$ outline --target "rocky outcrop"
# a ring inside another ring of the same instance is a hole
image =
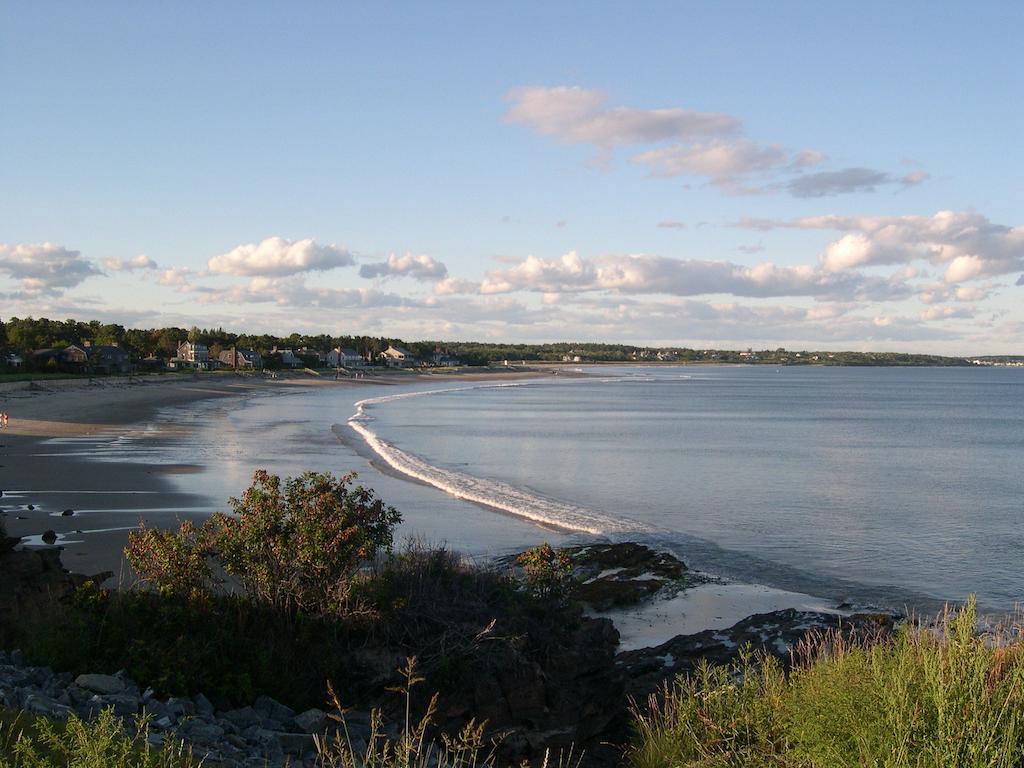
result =
[[[891,634],[897,617],[887,614],[865,614],[843,615],[789,609],[751,616],[726,629],[708,630],[693,635],[679,635],[660,645],[621,653],[616,658],[617,664],[629,680],[628,694],[640,702],[678,675],[692,673],[703,660],[713,664],[728,664],[738,660],[742,649],[748,648],[755,653],[766,653],[779,659],[785,666],[790,663],[792,651],[807,637],[832,632],[842,632],[848,636],[864,639],[875,639]]]
[[[91,579],[104,579],[112,574],[102,574],[92,577],[69,573],[63,567],[60,560],[60,550],[55,548],[24,550],[13,549],[20,539],[7,538],[0,540],[0,647],[12,641],[11,630],[19,624],[30,621],[39,616],[55,601],[61,600],[72,594],[77,587]]]

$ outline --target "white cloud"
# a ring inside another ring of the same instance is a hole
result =
[[[402,256],[391,254],[385,262],[363,264],[360,268],[359,273],[362,278],[380,278],[406,276],[423,281],[435,281],[444,279],[448,273],[447,267],[441,262],[425,254],[415,255],[410,252]]]
[[[157,281],[161,285],[175,287],[179,289],[186,289],[191,288],[189,278],[193,275],[192,270],[182,267],[172,267],[161,271]]]
[[[260,242],[240,245],[228,252],[209,259],[208,265],[210,272],[240,276],[286,276],[312,271],[323,271],[354,264],[354,258],[348,250],[332,245],[319,245],[313,239],[289,240],[279,237],[270,237]]]
[[[78,285],[90,276],[103,274],[93,263],[83,258],[80,252],[46,242],[39,244],[0,244],[0,275],[5,275],[19,283],[23,293],[31,295],[47,294],[55,295]]]
[[[884,216],[880,217],[832,216],[810,217],[786,221],[750,219],[738,221],[738,226],[762,230],[782,228],[836,230],[847,233],[829,244],[818,258],[828,271],[838,272],[878,265],[904,264],[919,260],[946,266],[945,281],[951,283],[1024,271],[1024,228],[998,225],[976,212],[941,211],[931,216]]]
[[[644,109],[606,106],[607,95],[601,91],[562,86],[558,87],[521,87],[511,90],[505,98],[511,105],[505,117],[509,122],[520,123],[537,132],[567,143],[587,143],[607,148],[622,145],[654,143],[667,140],[689,139],[733,133],[739,128],[739,121],[730,115],[695,111],[678,108]]]
[[[153,259],[143,254],[128,259],[110,258],[103,260],[103,266],[112,271],[125,271],[132,272],[136,270],[154,270],[159,269],[158,265]]]
[[[478,290],[485,295],[521,291],[560,293],[611,291],[621,294],[660,294],[682,296],[725,294],[748,297],[807,296],[823,299],[863,299],[886,300],[909,297],[911,290],[902,274],[886,278],[849,273],[836,273],[812,266],[782,266],[767,262],[751,266],[724,261],[677,259],[645,254],[604,256],[587,260],[574,251],[552,260],[531,256],[515,267],[490,271]]]
[[[201,291],[200,304],[230,304],[271,303],[285,307],[320,307],[334,309],[413,306],[423,304],[396,294],[364,289],[343,289],[308,285],[301,277],[278,278],[259,276],[251,279],[248,283],[221,289],[205,287]]]
[[[706,176],[717,185],[733,184],[738,177],[780,169],[789,165],[792,161],[789,154],[781,147],[762,145],[746,139],[738,140],[717,140],[689,145],[674,145],[648,151],[637,155],[634,160],[648,167],[652,174],[663,177],[674,177],[684,175]]]

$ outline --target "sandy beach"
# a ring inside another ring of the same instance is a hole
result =
[[[171,476],[199,472],[201,465],[187,462],[170,463],[146,461],[145,445],[191,430],[189,417],[199,402],[278,395],[315,388],[410,384],[426,381],[488,381],[549,375],[535,369],[422,373],[403,371],[374,373],[358,379],[293,374],[274,379],[256,375],[141,376],[130,379],[57,380],[30,384],[24,382],[0,384],[0,411],[10,415],[9,426],[0,433],[0,514],[9,535],[23,538],[26,545],[39,545],[42,533],[52,530],[65,546],[63,559],[67,568],[82,573],[114,572],[116,580],[123,578],[123,551],[128,532],[142,519],[154,527],[174,527],[182,519],[202,519],[213,511],[205,500],[170,481]],[[113,460],[102,455],[103,446],[124,436],[143,434],[145,439],[130,445],[138,447],[139,460]],[[158,410],[164,415],[158,424],[152,421]]]

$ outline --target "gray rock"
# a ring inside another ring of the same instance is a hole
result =
[[[263,716],[252,707],[249,706],[241,708],[220,713],[220,718],[227,720],[239,728],[243,729],[253,725],[261,724],[263,720]]]
[[[311,751],[315,748],[313,735],[306,733],[300,734],[280,732],[274,734],[283,752],[294,755],[301,755],[307,752]]]
[[[194,706],[196,714],[206,717],[212,716],[214,714],[215,710],[212,704],[206,696],[199,692],[194,698]]]
[[[10,652],[9,657],[9,661],[12,666],[16,667],[20,667],[24,665],[24,661],[22,651],[19,649],[15,649]]]
[[[259,696],[253,704],[253,708],[263,716],[263,717],[284,722],[294,717],[296,713],[292,709],[268,696]]]
[[[165,703],[168,713],[176,717],[180,718],[184,716],[193,716],[196,712],[196,708],[191,700],[182,698],[171,697]]]
[[[221,738],[224,734],[224,730],[219,726],[198,720],[189,720],[180,727],[180,733],[190,740],[201,742],[211,742]]]
[[[104,695],[122,693],[126,687],[125,682],[121,679],[115,676],[96,674],[85,674],[77,676],[75,684],[82,688],[95,693]]]
[[[72,710],[68,707],[59,703],[53,699],[41,694],[32,693],[26,696],[23,707],[25,711],[30,713],[65,719]]]
[[[317,708],[313,708],[295,716],[294,721],[297,727],[306,734],[320,733],[325,729],[328,723],[328,718],[325,712]]]

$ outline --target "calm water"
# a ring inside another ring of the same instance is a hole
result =
[[[975,592],[985,608],[1008,611],[1024,596],[1024,369],[664,367],[599,369],[599,378],[537,382],[519,386],[469,388],[366,403],[355,423],[388,461],[446,490],[584,531],[653,541],[675,547],[687,561],[720,574],[833,597],[925,608]]]
[[[731,578],[857,603],[931,610],[976,592],[984,609],[1011,610],[1024,596],[1024,369],[904,369],[717,367],[599,368],[586,378],[557,377],[501,386],[457,382],[327,388],[243,399],[205,401],[188,410],[172,409],[135,433],[82,447],[92,458],[199,464],[201,472],[170,478],[197,499],[196,512],[224,508],[224,499],[243,491],[256,467],[291,476],[306,470],[359,471],[360,480],[404,513],[402,531],[478,554],[506,553],[540,542],[601,538],[642,540],[672,549],[692,566]],[[576,531],[566,536],[544,522]]]

